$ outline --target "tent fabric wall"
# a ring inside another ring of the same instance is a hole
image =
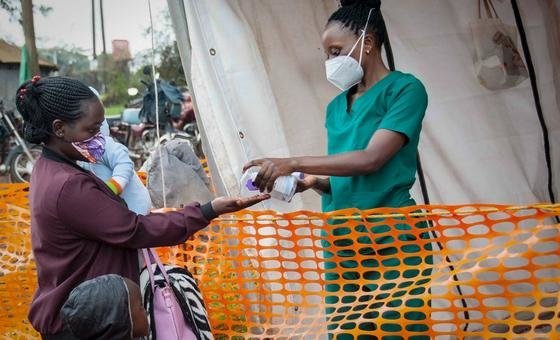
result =
[[[309,74],[298,77],[294,71],[270,74],[271,63],[284,65],[277,70],[288,69],[288,64],[293,63],[293,70],[313,63],[287,59],[282,61],[277,54],[270,58],[263,57],[261,47],[278,40],[286,32],[259,19],[264,18],[251,11],[274,17],[275,13],[274,2],[213,0],[215,1],[185,1],[185,9],[192,48],[192,64],[191,69],[192,87],[205,134],[207,138],[217,172],[212,176],[219,176],[226,189],[221,193],[234,194],[239,192],[238,182],[242,165],[251,158],[269,156],[287,156],[298,148],[305,153],[313,150],[305,146],[310,142],[323,150],[324,137],[312,135],[323,131],[314,127],[320,119],[319,102],[310,105],[307,95],[293,95],[293,89],[298,88],[305,94],[305,89],[309,83]],[[313,115],[290,116],[280,113],[279,108],[286,108],[277,102],[279,94],[291,96],[291,105],[307,112],[315,110]],[[295,210],[303,208],[298,197],[291,205],[271,201],[264,207],[278,210]],[[316,3],[302,2],[307,10],[299,19],[304,20],[316,11]],[[264,30],[254,28],[259,25],[267,26],[274,37],[267,37]],[[308,40],[319,34],[321,28],[318,24],[314,30],[315,34],[309,34]],[[310,131],[301,131],[295,127],[308,125],[313,127]],[[289,9],[295,2],[280,1],[284,4],[283,10]],[[281,83],[287,86],[278,91],[277,79],[282,79]],[[308,101],[302,104],[296,103],[295,98],[303,98]],[[291,150],[286,137],[286,133],[291,133]],[[328,9],[323,9],[322,17],[326,16]],[[302,51],[301,56],[309,56],[308,52]],[[287,84],[291,78],[295,84]]]
[[[329,14],[337,8],[337,1],[243,0],[184,0],[192,49],[192,86],[205,133],[214,157],[216,173],[230,193],[236,193],[240,167],[247,159],[265,156],[320,155],[325,153],[324,113],[326,105],[337,92],[324,78],[324,53],[321,46],[321,33]],[[414,74],[423,81],[428,91],[429,103],[420,144],[420,150],[429,193],[432,203],[452,204],[478,202],[518,204],[549,201],[542,131],[539,125],[529,80],[510,90],[488,91],[478,83],[473,70],[473,49],[469,21],[477,19],[477,0],[452,1],[448,0],[399,0],[383,2],[382,9],[388,28],[397,69]],[[541,6],[531,0],[523,0],[519,3],[535,68],[544,116],[550,134],[554,191],[558,198],[560,186],[559,174],[560,117],[554,84],[554,71],[558,66],[552,58],[545,22],[547,0],[540,0]],[[516,25],[509,1],[493,1],[504,23]],[[318,209],[318,199],[310,194],[303,197],[303,208]],[[413,189],[413,196],[421,203],[421,193],[418,184]],[[282,210],[296,210],[302,206],[297,201],[293,206],[283,206]]]
[[[407,1],[385,2],[384,11],[391,39],[397,67],[414,73],[426,84],[430,98],[420,149],[427,178],[427,186],[434,203],[445,202],[449,203],[481,201],[492,202],[508,202],[548,201],[546,171],[542,141],[542,132],[538,123],[530,85],[528,81],[515,88],[502,91],[489,91],[480,86],[473,73],[472,64],[473,49],[468,23],[476,17],[476,1],[433,1],[413,2]],[[557,130],[557,111],[551,105],[555,100],[549,88],[552,80],[541,10],[530,1],[521,1],[520,4],[539,82],[539,88],[549,131]],[[502,19],[509,24],[515,24],[510,2],[494,2]]]
[[[560,0],[539,0],[540,7],[544,17],[544,23],[547,36],[547,42],[551,64],[553,81],[553,86],[548,85],[554,93],[555,101],[549,105],[552,105],[545,113],[550,120],[558,119],[560,108]],[[558,194],[558,188],[560,188],[560,152],[558,144],[552,146],[552,162],[553,182],[556,187],[556,198],[559,199]],[[558,141],[559,135],[558,126],[556,123],[556,127],[551,133],[553,136],[552,140]]]

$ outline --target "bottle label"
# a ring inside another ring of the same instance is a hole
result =
[[[295,187],[297,183],[294,177],[290,176],[283,176],[276,179],[274,184],[273,191],[271,194],[274,197],[283,201],[290,202],[295,192]]]
[[[273,198],[286,202],[290,202],[294,195],[297,185],[297,180],[303,177],[303,174],[299,173],[294,173],[289,176],[282,176],[277,178],[274,184],[273,189],[270,193]],[[241,180],[241,184],[242,190],[246,190],[246,195],[251,195],[259,191],[259,188],[255,185],[254,181],[258,173],[257,171],[252,173],[246,173]]]

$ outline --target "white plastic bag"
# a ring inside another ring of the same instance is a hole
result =
[[[504,24],[499,18],[491,0],[477,0],[478,4],[479,16],[478,20],[472,21],[470,25],[476,54],[474,64],[475,72],[480,83],[488,89],[493,90],[506,89],[516,86],[528,77],[528,72],[523,60],[516,45],[517,37],[517,31],[515,26]],[[481,2],[483,2],[487,16],[487,18],[482,18],[481,7]]]
[[[163,195],[161,173],[160,167],[163,167],[165,179],[165,188],[166,202],[168,207],[178,207],[195,201],[204,203],[213,199],[213,194],[211,193],[209,179],[206,175],[199,160],[192,149],[190,143],[179,140],[172,140],[161,146],[161,158],[157,148],[151,155],[145,166],[148,175],[147,186],[154,208],[163,208]]]

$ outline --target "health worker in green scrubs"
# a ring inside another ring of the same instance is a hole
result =
[[[416,205],[409,192],[414,183],[417,166],[417,151],[422,124],[427,105],[427,93],[422,83],[413,75],[397,71],[392,72],[384,65],[381,52],[386,36],[385,24],[381,14],[379,0],[342,0],[340,8],[331,15],[322,36],[322,42],[327,58],[325,63],[327,80],[343,91],[328,104],[325,123],[328,140],[328,155],[285,158],[269,158],[252,160],[244,166],[244,170],[256,166],[261,168],[254,182],[263,191],[271,191],[277,177],[300,171],[307,175],[298,184],[298,192],[313,189],[321,194],[323,211],[327,212],[347,208],[370,209],[378,207],[402,207]],[[401,326],[398,319],[386,330],[398,334]],[[384,244],[392,242],[388,236],[374,242]],[[371,258],[383,255],[383,249],[375,249]],[[422,333],[422,324],[407,329]],[[380,287],[372,283],[369,291],[379,291]],[[421,320],[425,316],[410,314],[412,319]],[[409,307],[420,307],[419,302]],[[378,327],[372,324],[369,331]],[[327,283],[327,291],[331,291]],[[425,272],[422,276],[430,275]]]
[[[277,177],[298,171],[308,174],[300,185],[299,190],[315,189],[322,194],[323,211],[331,211],[353,207],[361,209],[369,209],[379,207],[401,207],[415,204],[409,192],[415,180],[418,141],[427,104],[427,93],[421,82],[413,75],[397,71],[390,72],[383,62],[381,52],[386,33],[384,21],[379,10],[380,1],[358,0],[354,1],[341,1],[342,5],[329,19],[322,37],[323,45],[327,56],[326,65],[327,79],[343,91],[328,104],[326,115],[326,125],[328,140],[328,156],[256,159],[245,165],[244,170],[254,166],[262,167],[255,181],[262,191],[271,190]],[[325,178],[315,176],[330,176]]]

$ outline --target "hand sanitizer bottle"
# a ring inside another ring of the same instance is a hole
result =
[[[271,197],[282,201],[289,202],[292,200],[297,188],[297,183],[299,179],[303,179],[303,173],[295,172],[288,176],[281,176],[276,179],[274,183],[273,189],[270,193]],[[255,195],[259,193],[259,188],[255,186],[254,181],[260,169],[259,167],[252,167],[245,172],[241,178],[240,182],[241,196],[246,197]]]

